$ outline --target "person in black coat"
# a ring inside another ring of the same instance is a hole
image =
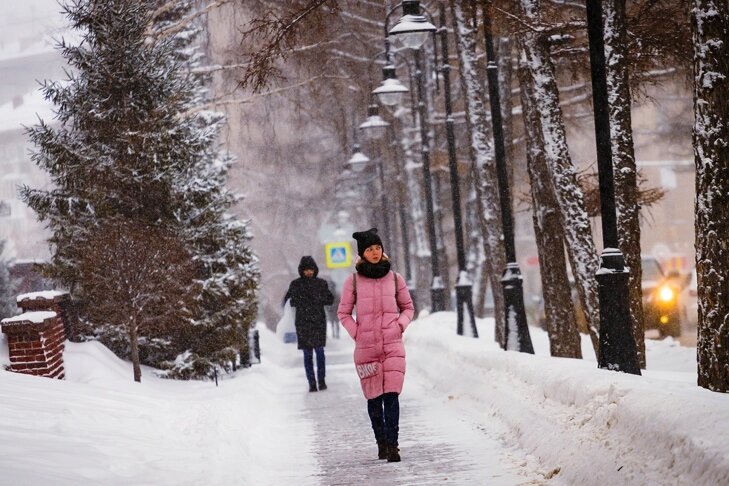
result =
[[[324,306],[333,304],[333,297],[325,280],[317,278],[318,268],[312,256],[303,256],[297,269],[301,277],[292,281],[284,298],[284,302],[290,300],[291,305],[295,310],[295,325],[298,343],[298,348],[302,350],[304,355],[304,364],[310,392],[316,392],[318,380],[318,390],[324,390],[328,387],[325,382],[325,359],[324,348],[326,344],[326,316]],[[314,375],[313,358],[314,351],[316,355],[317,367],[316,380]]]

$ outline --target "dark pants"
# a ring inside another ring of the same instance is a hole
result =
[[[369,400],[367,406],[369,415],[376,440],[379,442],[383,441],[390,445],[398,445],[399,419],[399,401],[397,393],[391,392]]]
[[[316,375],[319,382],[325,382],[325,358],[324,347],[318,347],[316,348],[306,348],[302,349],[304,357],[304,365],[307,378],[310,384],[316,384],[313,361],[313,352],[316,351],[317,371]]]

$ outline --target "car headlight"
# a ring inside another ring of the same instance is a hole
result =
[[[668,286],[664,286],[659,289],[659,293],[658,295],[660,300],[664,302],[668,302],[672,301],[675,297],[675,293],[673,289]]]

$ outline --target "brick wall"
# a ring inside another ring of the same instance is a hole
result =
[[[69,293],[61,291],[41,291],[22,294],[17,297],[17,305],[23,312],[40,311],[54,311],[61,319],[63,323],[66,338],[73,342],[79,342],[76,330],[77,328],[77,322],[75,310]]]
[[[65,375],[63,357],[66,337],[62,321],[56,313],[51,311],[34,312],[27,312],[20,315],[2,320],[2,332],[6,334],[9,348],[10,364],[10,371],[52,378],[63,379]]]

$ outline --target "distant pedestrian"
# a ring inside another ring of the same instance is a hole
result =
[[[325,378],[325,357],[324,348],[326,344],[326,327],[327,323],[324,306],[332,305],[333,297],[325,280],[317,278],[318,268],[312,256],[303,256],[298,267],[300,278],[292,281],[284,298],[284,302],[290,299],[290,304],[295,310],[295,324],[298,346],[303,351],[305,372],[309,383],[309,391],[314,392],[327,389]],[[314,352],[316,356],[316,379],[314,370],[313,357]]]
[[[367,403],[368,412],[378,447],[378,458],[397,463],[401,460],[398,447],[399,419],[399,395],[403,388],[405,369],[405,352],[402,335],[414,316],[414,307],[405,280],[399,275],[390,270],[390,261],[383,251],[382,242],[375,227],[363,232],[355,232],[352,236],[357,242],[358,259],[355,263],[356,272],[345,280],[337,313],[341,323],[355,341],[354,362]],[[356,305],[356,319],[351,315]]]

